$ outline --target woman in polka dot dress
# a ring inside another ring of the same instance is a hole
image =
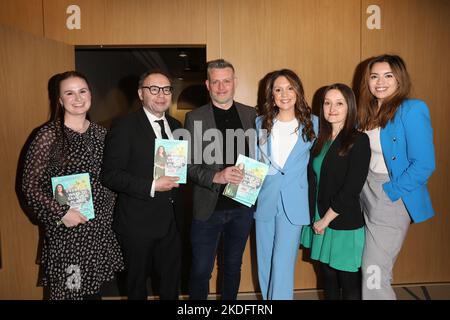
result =
[[[68,71],[57,76],[57,88],[59,88],[59,101],[55,118],[40,128],[31,144],[26,156],[23,176],[22,187],[28,205],[32,208],[45,231],[44,242],[41,263],[44,271],[42,284],[48,288],[50,299],[86,299],[99,296],[101,284],[114,278],[114,273],[123,269],[123,261],[120,248],[112,229],[112,218],[115,194],[100,184],[100,174],[106,129],[86,119],[91,103],[91,92],[87,79],[80,72]],[[52,177],[88,172],[90,176],[91,185],[95,214],[95,218],[88,221],[79,211],[66,205],[61,205],[54,199],[51,183]]]

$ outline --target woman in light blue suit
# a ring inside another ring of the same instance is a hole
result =
[[[434,214],[427,186],[427,182],[435,168],[435,159],[432,129],[428,107],[423,101],[408,98],[411,86],[409,76],[404,61],[397,55],[383,55],[371,59],[367,66],[361,85],[358,116],[360,128],[368,134],[372,153],[368,178],[362,192],[361,197],[366,225],[366,240],[362,263],[363,285],[363,299],[397,299],[391,287],[393,266],[400,250],[411,222],[418,223],[431,218]]]
[[[308,200],[307,166],[309,159],[310,149],[315,138],[318,125],[318,118],[312,115],[304,96],[303,86],[298,76],[291,70],[284,69],[270,73],[266,76],[265,97],[264,101],[256,106],[259,116],[256,121],[258,136],[257,159],[270,165],[269,172],[265,179],[259,195],[255,215],[258,270],[259,283],[262,293],[263,299],[293,299],[294,272],[299,246],[302,226],[310,224]]]

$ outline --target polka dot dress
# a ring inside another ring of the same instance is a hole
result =
[[[123,269],[123,261],[119,245],[112,230],[112,218],[115,194],[100,184],[100,174],[106,129],[91,122],[86,132],[81,134],[65,126],[61,127],[60,122],[51,122],[41,127],[31,144],[26,156],[23,176],[22,187],[27,203],[33,210],[39,221],[44,226],[45,234],[41,262],[44,272],[42,281],[44,286],[48,286],[50,293],[50,299],[81,299],[87,295],[97,294],[102,283],[113,279],[114,273]],[[51,177],[82,173],[87,171],[90,175],[95,214],[95,218],[85,223],[72,228],[68,228],[58,222],[67,212],[70,206],[64,205],[59,205],[53,197],[53,191],[51,185]],[[67,139],[63,140],[63,132]]]

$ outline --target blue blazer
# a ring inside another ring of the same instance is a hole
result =
[[[282,168],[274,161],[271,152],[271,136],[267,137],[267,142],[263,144],[258,143],[256,150],[256,159],[269,165],[269,170],[259,194],[257,204],[256,211],[254,215],[255,220],[268,221],[274,218],[278,211],[284,212],[291,223],[295,225],[310,225],[308,194],[307,167],[310,155],[310,150],[314,141],[304,141],[301,135],[303,126],[300,126],[298,140],[288,157],[285,164]],[[261,117],[256,118],[256,127],[259,139],[262,121]],[[318,118],[313,115],[312,117],[314,130],[317,134],[318,131]]]
[[[433,138],[433,132],[428,108],[424,102],[420,100],[409,99],[404,101],[397,111],[393,119],[381,130],[380,135],[381,144],[384,158],[388,171],[390,181],[383,185],[383,189],[392,201],[402,199],[413,221],[417,223],[424,221],[430,218],[434,215],[430,196],[427,187],[427,182],[432,173],[435,169],[435,158]]]

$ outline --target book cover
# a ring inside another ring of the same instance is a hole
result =
[[[154,164],[154,179],[157,179],[162,176],[166,176],[179,177],[179,181],[176,183],[185,184],[187,179],[187,167],[188,145],[188,141],[163,139],[155,139]]]
[[[71,208],[77,209],[81,213],[89,220],[93,219],[95,216],[93,203],[91,186],[89,173],[83,173],[79,174],[55,177],[51,177],[52,189],[54,192],[54,196],[60,205],[68,204]]]
[[[247,157],[241,154],[240,154],[236,162],[236,166],[240,168],[244,173],[243,181],[238,185],[228,183],[224,190],[223,195],[231,198],[249,207],[255,204],[257,198],[269,168],[268,165]]]

